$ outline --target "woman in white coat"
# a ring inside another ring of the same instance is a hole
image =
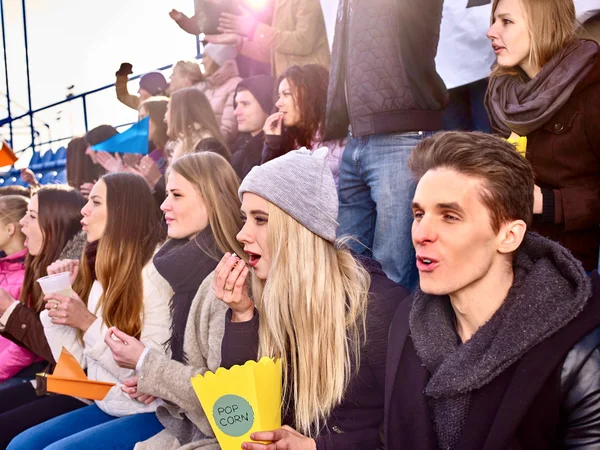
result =
[[[91,380],[116,383],[104,399],[50,420],[23,432],[12,441],[8,448],[34,450],[39,449],[112,448],[127,449],[163,429],[155,417],[156,403],[146,396],[133,400],[123,393],[119,384],[136,374],[134,370],[120,368],[114,361],[110,350],[104,342],[104,337],[109,327],[115,327],[136,337],[149,347],[165,353],[164,344],[170,336],[170,318],[168,302],[171,292],[169,285],[159,274],[152,263],[152,258],[164,234],[150,189],[141,176],[125,173],[104,175],[93,187],[88,202],[82,210],[82,226],[87,235],[88,244],[81,262],[69,260],[58,261],[48,268],[48,273],[71,272],[74,293],[69,297],[56,294],[46,296],[46,309],[41,315],[45,333],[55,359],[59,359],[63,346],[75,356]]]

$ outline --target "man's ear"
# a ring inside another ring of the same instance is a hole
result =
[[[522,220],[517,220],[508,222],[502,226],[499,235],[499,239],[498,252],[505,254],[510,254],[517,250],[520,246],[524,238],[527,231],[527,224]]]

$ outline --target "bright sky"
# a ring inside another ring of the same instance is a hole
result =
[[[143,73],[179,60],[192,58],[196,55],[195,38],[183,31],[167,16],[170,9],[175,8],[189,15],[193,15],[193,0],[103,0],[99,1],[81,0],[26,0],[32,97],[33,110],[64,99],[69,85],[75,85],[73,92],[77,94],[115,82],[114,74],[121,62],[129,62],[133,64],[135,74]],[[26,73],[21,0],[4,0],[10,91],[14,117],[27,111]],[[43,141],[84,133],[81,99],[35,115],[50,125],[50,134],[40,120],[34,121]],[[118,102],[112,88],[87,98],[89,128],[105,123],[116,125],[136,120],[137,113]],[[30,142],[27,118],[17,125],[14,149],[18,150],[27,147]],[[338,0],[321,0],[331,40]],[[0,53],[0,120],[6,116],[4,61]],[[0,128],[0,137],[8,138],[8,126]],[[137,83],[130,83],[130,91],[137,92]]]

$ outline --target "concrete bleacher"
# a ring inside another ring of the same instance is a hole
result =
[[[61,147],[55,151],[49,150],[42,154],[38,151],[33,152],[32,157],[27,167],[34,172],[35,176],[41,184],[59,184],[66,183],[66,147]],[[20,169],[13,166],[9,171],[0,174],[0,186],[6,186],[17,185],[28,186],[20,177]]]

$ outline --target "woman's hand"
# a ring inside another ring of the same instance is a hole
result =
[[[316,450],[316,441],[305,436],[288,426],[284,426],[277,430],[265,432],[256,432],[251,434],[250,438],[256,441],[270,441],[270,444],[265,444],[254,442],[247,442],[242,444],[242,449],[247,450]]]
[[[543,212],[543,195],[541,189],[538,185],[534,185],[534,202],[533,213],[536,214],[542,214]]]
[[[139,164],[134,167],[126,167],[126,171],[136,174],[144,178],[151,189],[153,189],[161,178],[161,174],[157,164],[154,160],[148,156],[144,156],[141,160]]]
[[[240,35],[232,33],[225,33],[221,34],[211,35],[206,35],[204,40],[208,43],[226,45],[233,45],[238,46],[242,43],[242,38]]]
[[[221,260],[215,270],[215,275],[213,279],[213,289],[217,298],[227,304],[232,311],[232,322],[243,322],[251,320],[254,315],[254,303],[249,297],[246,282],[249,270],[245,262],[234,254],[226,253]]]
[[[132,399],[134,399],[141,403],[148,405],[153,402],[157,398],[149,394],[145,394],[138,391],[138,375],[124,381],[123,382],[122,391],[128,395]]]
[[[263,128],[265,135],[275,135],[280,136],[282,133],[283,114],[279,112],[273,114],[268,117]]]
[[[169,12],[169,17],[170,15],[171,19],[177,22],[187,17],[182,13],[179,11],[175,9],[173,9]]]
[[[17,302],[17,300],[12,297],[7,291],[1,288],[0,289],[0,316],[2,316],[6,311],[13,303]]]
[[[121,331],[115,327],[111,327],[107,332],[104,339],[105,343],[110,349],[117,365],[122,368],[126,368],[135,370],[138,362],[145,348],[145,346],[137,339]]]
[[[53,263],[47,267],[47,271],[48,275],[54,275],[60,273],[67,272],[70,274],[69,279],[72,286],[78,274],[79,266],[79,260],[72,260],[66,259],[64,260],[58,260]]]
[[[88,308],[74,291],[70,297],[53,293],[45,296],[44,299],[46,302],[45,309],[49,311],[48,314],[53,324],[65,325],[80,330],[85,333],[97,318],[97,317],[88,310]]]
[[[243,36],[248,36],[253,33],[253,32],[256,27],[256,21],[252,14],[246,9],[241,4],[238,8],[239,14],[222,13],[219,22],[218,31],[229,34],[237,34]]]
[[[118,154],[115,156],[108,152],[102,151],[98,151],[96,157],[97,163],[101,165],[107,172],[112,173],[121,172],[123,167],[123,162],[121,158]]]
[[[33,171],[27,168],[23,168],[20,172],[20,176],[22,180],[31,186],[39,186],[40,184],[37,179]]]

